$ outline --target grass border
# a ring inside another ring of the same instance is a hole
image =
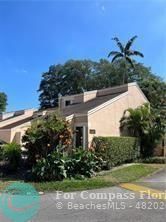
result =
[[[65,192],[69,192],[86,190],[90,190],[104,188],[115,186],[116,186],[121,183],[126,183],[138,181],[144,178],[152,175],[160,171],[164,168],[164,164],[145,164],[137,163],[135,164],[125,165],[114,168],[110,171],[106,171],[105,170],[103,174],[97,174],[96,177],[91,178],[83,180],[79,180],[71,179],[73,180],[56,181],[48,182],[34,183],[30,183],[40,192],[46,192],[44,193],[54,192],[58,190]],[[7,180],[2,182],[0,182],[0,190],[3,190],[6,186],[15,181]]]

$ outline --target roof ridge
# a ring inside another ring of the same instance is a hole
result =
[[[126,87],[135,85],[139,85],[135,82],[131,82],[131,83],[124,84],[122,85],[114,86],[110,87],[112,86],[106,88],[94,90],[86,91],[81,93],[69,95],[61,96],[62,97],[78,96],[83,95],[87,95],[91,93],[100,92],[105,91],[109,89],[113,89],[111,90],[116,89],[124,88],[126,85]]]

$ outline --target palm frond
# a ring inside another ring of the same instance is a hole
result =
[[[125,51],[128,51],[132,45],[134,41],[137,37],[138,36],[135,36],[131,38],[127,43],[125,47]]]
[[[117,37],[111,39],[115,41],[116,41],[117,44],[122,54],[124,52],[124,48],[122,44]]]
[[[128,55],[131,56],[137,56],[144,57],[144,56],[141,52],[133,50],[134,51],[128,51]]]
[[[117,51],[111,51],[108,55],[108,57],[117,55],[118,54],[120,53]]]
[[[116,55],[115,55],[112,60],[112,64],[116,59],[121,58],[124,56],[122,55],[124,54],[120,53]]]
[[[134,63],[133,63],[131,58],[128,56],[125,57],[127,61],[131,66],[133,69],[135,68]]]

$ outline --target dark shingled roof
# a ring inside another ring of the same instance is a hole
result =
[[[99,96],[94,99],[88,101],[84,103],[76,104],[71,105],[67,107],[63,110],[62,111],[63,116],[69,116],[73,114],[84,114],[91,110],[92,109],[118,96],[123,93],[115,93],[117,94],[112,94],[103,96]]]
[[[25,123],[33,120],[33,119],[32,115],[31,117],[26,118],[22,120],[20,120],[16,122],[6,125],[0,128],[1,129],[10,129],[16,127]]]

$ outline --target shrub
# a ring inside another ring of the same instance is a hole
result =
[[[48,155],[47,157],[42,159],[38,161],[34,167],[32,168],[32,172],[34,180],[37,181],[51,181],[62,180],[67,177],[65,167],[65,161],[62,152],[60,152],[57,150]]]
[[[103,160],[107,162],[107,166],[109,167],[118,165],[123,163],[132,161],[136,159],[140,156],[140,149],[138,139],[133,137],[95,137],[93,141],[93,147],[97,156],[102,158]]]
[[[1,146],[0,147],[0,161],[4,160],[3,159],[3,150]]]
[[[62,180],[68,177],[69,178],[77,178],[82,179],[86,177],[90,177],[95,173],[93,172],[98,171],[101,169],[99,164],[101,160],[101,158],[97,158],[94,153],[90,151],[86,151],[81,149],[77,150],[73,150],[71,154],[69,155],[65,155],[59,150],[61,149],[57,149],[57,150],[50,154],[45,158],[44,157],[41,161],[40,159],[33,168],[32,171],[34,180],[41,181],[51,181]]]
[[[21,146],[19,144],[15,143],[9,143],[11,144],[6,144],[2,146],[3,151],[3,155],[5,159],[5,160],[9,161],[9,166],[10,170],[14,170],[13,171],[17,170],[18,167],[21,159]]]
[[[150,158],[140,159],[136,162],[147,163],[151,164],[150,163],[162,164],[166,164],[166,157],[148,157]]]
[[[67,176],[70,178],[73,177],[92,177],[95,171],[100,171],[101,167],[100,166],[100,159],[96,157],[96,155],[91,151],[80,149],[76,150],[74,150],[70,157],[67,158],[66,163]]]
[[[23,142],[25,143],[25,147],[27,150],[28,162],[31,166],[35,164],[37,160],[48,157],[47,156],[47,155],[55,150],[59,144],[63,147],[64,150],[69,148],[69,147],[71,143],[71,134],[68,122],[65,121],[56,116],[56,114],[51,114],[43,118],[37,120],[33,122],[31,128],[29,128],[23,138]]]

